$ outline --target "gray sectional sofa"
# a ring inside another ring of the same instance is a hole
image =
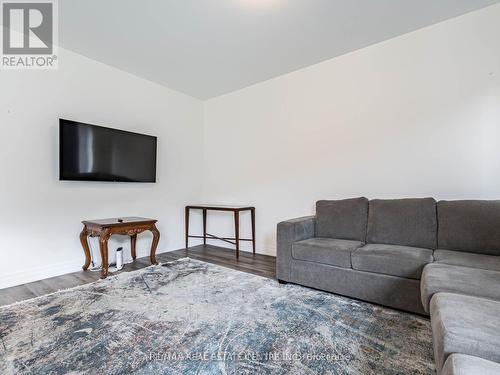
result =
[[[430,198],[383,200],[369,200],[364,197],[334,201],[317,201],[316,215],[278,223],[277,236],[277,276],[280,281],[295,283],[421,314],[430,314],[437,370],[439,374],[500,374],[500,285],[500,201],[436,201]]]
[[[420,297],[420,276],[425,265],[433,262],[433,253],[437,246],[437,225],[436,202],[433,198],[386,200],[369,200],[364,197],[335,201],[318,201],[316,205],[316,215],[287,221],[278,224],[277,235],[277,278],[282,281],[295,283],[417,313],[425,314]]]

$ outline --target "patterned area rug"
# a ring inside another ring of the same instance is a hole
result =
[[[434,374],[430,325],[427,320],[417,316],[294,285],[279,285],[276,281],[189,259],[177,261],[115,276],[102,281],[0,308],[0,374],[292,374]]]

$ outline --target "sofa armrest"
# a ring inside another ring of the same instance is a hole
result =
[[[315,233],[316,216],[308,216],[280,222],[277,226],[277,250],[276,271],[278,280],[285,281],[292,281],[291,277],[292,245],[294,242],[314,237]]]

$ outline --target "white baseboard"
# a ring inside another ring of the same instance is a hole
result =
[[[82,264],[82,260],[80,259],[77,261],[71,261],[37,267],[24,268],[15,272],[0,274],[0,289],[19,285],[52,277],[74,272],[81,270]]]
[[[271,256],[276,256],[276,245],[271,246],[267,246],[263,245],[259,246],[257,243],[256,249],[256,253],[259,254]],[[228,245],[223,243],[219,244],[218,242],[214,241],[210,241],[209,245],[218,246],[226,248],[230,250],[234,250],[234,246]],[[190,241],[190,247],[199,246],[197,245],[202,245],[202,241]],[[252,252],[250,245],[246,246],[239,250],[245,252]],[[166,252],[174,251],[184,249],[184,246],[177,249],[167,250]]]
[[[53,277],[75,272],[82,271],[83,259],[79,257],[79,259],[55,264],[39,266],[40,267],[28,267],[20,269],[11,273],[5,273],[0,275],[0,289],[16,286]],[[149,255],[149,250],[147,253],[138,248],[138,258]],[[165,250],[157,252],[157,255],[165,251]]]
[[[0,276],[0,289],[11,287],[49,278],[66,274],[82,270],[82,259],[77,260],[48,265],[44,265],[39,267],[30,267],[10,273],[5,273]],[[266,251],[256,251],[260,254],[276,256],[275,249],[269,249]],[[174,250],[165,250],[158,253],[156,255],[166,252]],[[138,254],[139,258],[142,255]]]
[[[276,256],[276,250],[273,246],[273,248],[267,248],[263,250],[257,250],[256,252],[259,254],[267,255],[272,256]]]

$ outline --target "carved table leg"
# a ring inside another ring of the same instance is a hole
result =
[[[160,233],[156,226],[153,224],[150,230],[152,230],[151,231],[153,235],[153,239],[151,248],[150,257],[151,264],[157,264],[156,257],[156,249],[159,242],[160,237]]]
[[[80,241],[84,251],[85,257],[85,264],[81,267],[84,271],[88,270],[91,261],[91,257],[87,235],[88,237],[88,232],[86,227],[85,225],[80,235]]]
[[[101,275],[101,279],[105,279],[107,277],[108,273],[109,262],[108,261],[108,240],[110,236],[110,232],[106,228],[101,234],[99,238],[100,251],[101,255],[102,265]]]
[[[130,236],[131,242],[131,254],[134,261],[136,258],[136,246],[137,234],[133,234]]]

